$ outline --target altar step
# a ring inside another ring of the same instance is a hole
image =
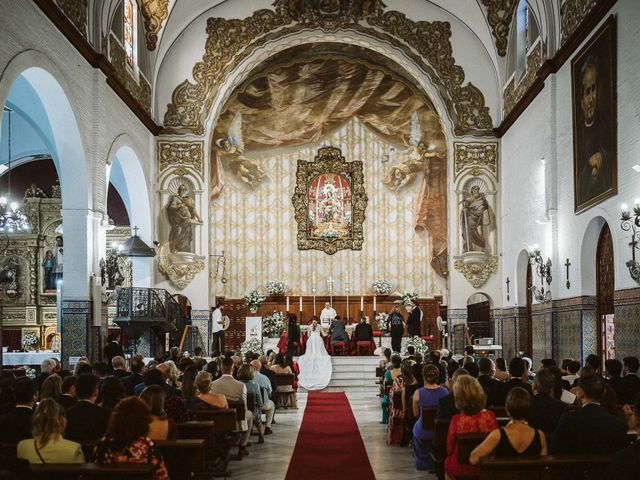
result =
[[[379,391],[379,386],[375,383],[377,379],[375,375],[376,368],[381,358],[377,356],[367,356],[345,357],[334,356],[332,359],[332,377],[328,387],[322,391],[341,391],[350,392],[369,393],[374,397]],[[303,392],[306,390],[300,387],[299,391]]]

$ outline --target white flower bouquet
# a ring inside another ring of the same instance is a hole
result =
[[[266,297],[256,290],[253,290],[247,294],[244,298],[244,305],[249,308],[253,313],[266,301]]]
[[[272,296],[274,296],[283,295],[285,291],[285,286],[284,282],[275,280],[273,281],[269,281],[266,286],[267,293]]]
[[[269,338],[277,338],[281,335],[285,328],[284,315],[280,312],[275,311],[271,314],[263,318],[263,336]]]
[[[390,282],[386,280],[382,279],[379,279],[372,284],[372,290],[377,294],[389,294],[391,291],[392,287]]]
[[[37,345],[39,341],[38,337],[35,332],[26,332],[22,337],[22,344],[24,349],[26,350],[32,348]]]
[[[394,303],[403,305],[403,306],[407,307],[411,305],[413,300],[417,300],[419,297],[418,293],[412,292],[407,292],[402,295],[400,299],[395,301]]]
[[[408,338],[406,343],[406,347],[413,346],[417,353],[421,353],[424,357],[427,353],[429,349],[427,343],[421,337],[417,336],[413,336]]]
[[[262,355],[264,354],[262,342],[258,338],[253,338],[247,341],[246,341],[241,344],[241,353],[243,358],[250,352],[255,354]]]
[[[386,334],[389,330],[388,314],[384,312],[379,312],[381,313],[377,313],[375,318],[378,326],[378,330]]]

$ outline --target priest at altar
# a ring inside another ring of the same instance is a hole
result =
[[[337,315],[337,313],[328,301],[321,312],[320,318],[321,324],[324,328],[329,328],[331,324]]]

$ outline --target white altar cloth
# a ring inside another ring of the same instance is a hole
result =
[[[53,358],[60,360],[60,353],[51,351],[42,351],[38,352],[7,352],[2,354],[3,360],[3,366],[26,365],[40,365],[43,360]]]

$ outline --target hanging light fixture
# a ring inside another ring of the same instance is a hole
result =
[[[28,222],[28,218],[21,211],[17,202],[11,199],[11,158],[12,136],[11,132],[12,122],[12,110],[5,106],[3,111],[8,113],[8,180],[7,195],[0,196],[0,233],[17,233],[21,231],[28,231],[30,228]]]

